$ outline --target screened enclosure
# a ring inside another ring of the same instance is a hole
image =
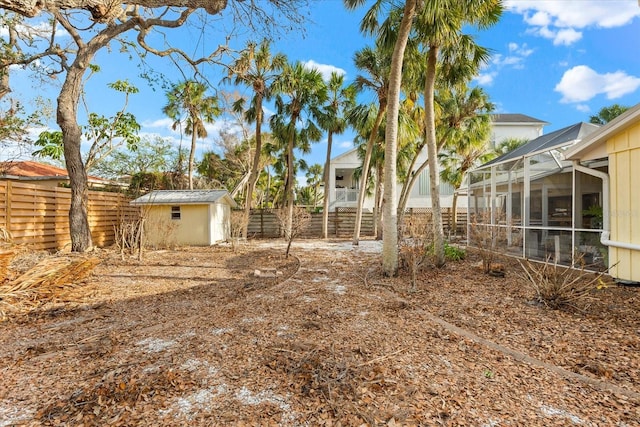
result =
[[[580,123],[537,138],[513,151],[495,159],[470,172],[468,178],[469,245],[487,249],[491,248],[499,252],[535,260],[555,262],[566,265],[586,264],[595,268],[606,268],[607,248],[600,244],[602,225],[603,172],[607,172],[607,162],[593,163],[587,167],[564,160],[563,152],[598,127],[594,124]]]

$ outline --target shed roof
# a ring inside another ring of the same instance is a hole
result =
[[[537,153],[567,146],[576,142],[598,129],[600,126],[590,123],[581,122],[555,131],[532,140],[527,143],[484,164],[479,168],[503,163]]]
[[[173,205],[196,204],[227,203],[232,207],[236,207],[236,203],[226,190],[155,190],[130,202],[133,205]]]

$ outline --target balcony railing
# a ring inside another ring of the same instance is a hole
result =
[[[335,199],[337,203],[352,202],[357,202],[359,190],[355,189],[335,188],[336,195]]]

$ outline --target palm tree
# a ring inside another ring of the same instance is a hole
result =
[[[307,185],[313,189],[313,204],[314,210],[317,206],[319,187],[322,181],[323,173],[323,167],[319,164],[312,164],[307,170],[305,175],[307,180]]]
[[[529,142],[529,140],[525,138],[507,138],[498,143],[493,150],[493,156],[496,157],[500,156],[512,151]]]
[[[363,75],[356,76],[354,86],[359,93],[366,89],[374,91],[378,102],[377,114],[372,125],[365,126],[369,136],[363,161],[361,181],[364,184],[360,186],[357,205],[353,241],[353,245],[358,245],[361,226],[361,222],[364,200],[366,196],[366,185],[370,167],[371,158],[378,132],[386,111],[388,98],[389,82],[389,66],[391,50],[385,48],[378,42],[374,48],[366,47],[355,54],[354,61],[357,68],[366,72],[367,76]],[[351,123],[362,132],[364,124],[369,123],[366,117],[371,111],[370,106],[361,106],[352,112]]]
[[[206,138],[208,134],[204,123],[213,123],[215,118],[221,114],[221,111],[218,104],[218,98],[214,96],[205,96],[207,87],[203,84],[194,80],[187,80],[173,86],[173,87],[167,94],[167,103],[163,108],[163,113],[173,120],[173,130],[185,123],[185,135],[191,135],[191,147],[189,155],[188,174],[189,189],[193,189],[193,172],[196,144],[197,138]]]
[[[263,101],[271,99],[271,85],[287,62],[286,55],[278,54],[272,56],[268,40],[263,40],[258,47],[251,42],[248,47],[231,67],[232,78],[233,84],[249,86],[254,92],[248,109],[243,114],[249,123],[255,123],[255,150],[251,168],[247,183],[244,214],[245,220],[242,235],[246,238],[250,212],[253,200],[253,195],[259,175],[262,151],[262,133],[261,129],[263,121]],[[234,105],[234,110],[239,111],[244,108],[244,99],[240,98]]]
[[[327,102],[324,106],[323,113],[319,122],[320,126],[327,131],[327,148],[323,174],[324,193],[322,235],[325,240],[328,236],[329,192],[330,190],[330,166],[333,136],[335,134],[342,134],[345,130],[347,126],[346,114],[352,108],[355,103],[355,86],[344,86],[344,75],[332,72],[328,83],[327,84],[328,98]]]
[[[387,37],[385,41],[394,46],[390,65],[387,111],[386,119],[384,185],[384,198],[386,202],[384,206],[383,257],[383,270],[385,275],[392,276],[397,275],[398,261],[396,178],[396,167],[398,126],[397,122],[399,113],[401,83],[402,79],[402,69],[405,51],[414,20],[418,7],[417,0],[405,0],[401,15],[401,19],[397,19],[399,14],[399,9],[395,9],[388,15],[394,18],[388,22],[400,24],[393,26],[393,31],[386,32],[387,36],[392,34],[396,37]],[[361,28],[371,34],[379,30],[378,16],[384,13],[383,7],[393,3],[380,0],[375,2],[365,16],[365,20],[361,24]],[[365,0],[343,0],[347,8],[354,8],[363,4]]]
[[[293,218],[295,187],[294,149],[308,150],[310,142],[320,141],[323,133],[316,123],[321,116],[321,107],[327,98],[327,88],[318,69],[306,69],[302,63],[296,61],[295,65],[287,64],[273,86],[277,113],[272,117],[270,123],[272,131],[286,143],[286,150],[285,157],[287,165],[287,178],[285,188],[285,198],[288,211],[285,236],[291,232]]]
[[[439,182],[437,159],[437,146],[434,105],[435,87],[438,59],[441,63],[441,72],[471,77],[477,71],[479,64],[488,59],[488,53],[477,48],[471,37],[460,34],[464,25],[471,25],[483,29],[497,23],[503,10],[502,0],[440,0],[436,1],[427,1],[416,17],[416,26],[417,38],[422,45],[426,56],[426,69],[424,81],[425,121],[425,137],[428,157],[434,229],[435,262],[438,267],[444,265],[444,238],[438,186]],[[468,55],[473,55],[473,60],[469,60]],[[467,59],[461,62],[460,58]]]
[[[446,145],[443,152],[439,153],[439,160],[443,167],[440,173],[441,178],[452,185],[456,191],[460,188],[468,171],[475,166],[478,161],[482,162],[487,161],[494,156],[488,147],[491,130],[491,119],[490,114],[493,109],[493,105],[489,101],[488,95],[481,89],[476,87],[469,91],[465,88],[459,91],[445,91],[450,96],[446,97],[449,101],[443,109],[448,112],[449,117],[460,117],[455,126],[445,128],[442,132],[447,134]],[[454,233],[457,228],[457,192],[454,191],[452,209],[453,215],[452,226]]]

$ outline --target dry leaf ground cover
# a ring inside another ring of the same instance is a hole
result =
[[[637,426],[640,418],[640,301],[637,288],[612,286],[597,293],[597,299],[588,312],[551,311],[532,303],[532,293],[516,275],[516,265],[508,265],[505,279],[483,275],[472,259],[448,264],[441,270],[427,268],[419,278],[418,292],[410,293],[407,275],[392,279],[381,277],[380,242],[364,241],[356,248],[348,242],[294,241],[292,258],[284,259],[284,244],[279,241],[253,241],[234,252],[230,247],[194,248],[149,252],[141,262],[106,251],[99,253],[101,262],[82,286],[75,286],[65,301],[52,302],[0,324],[0,426],[24,425],[311,426],[409,425],[520,426],[578,425],[595,426]],[[283,274],[275,277],[256,276],[254,271],[270,272],[273,267]]]

